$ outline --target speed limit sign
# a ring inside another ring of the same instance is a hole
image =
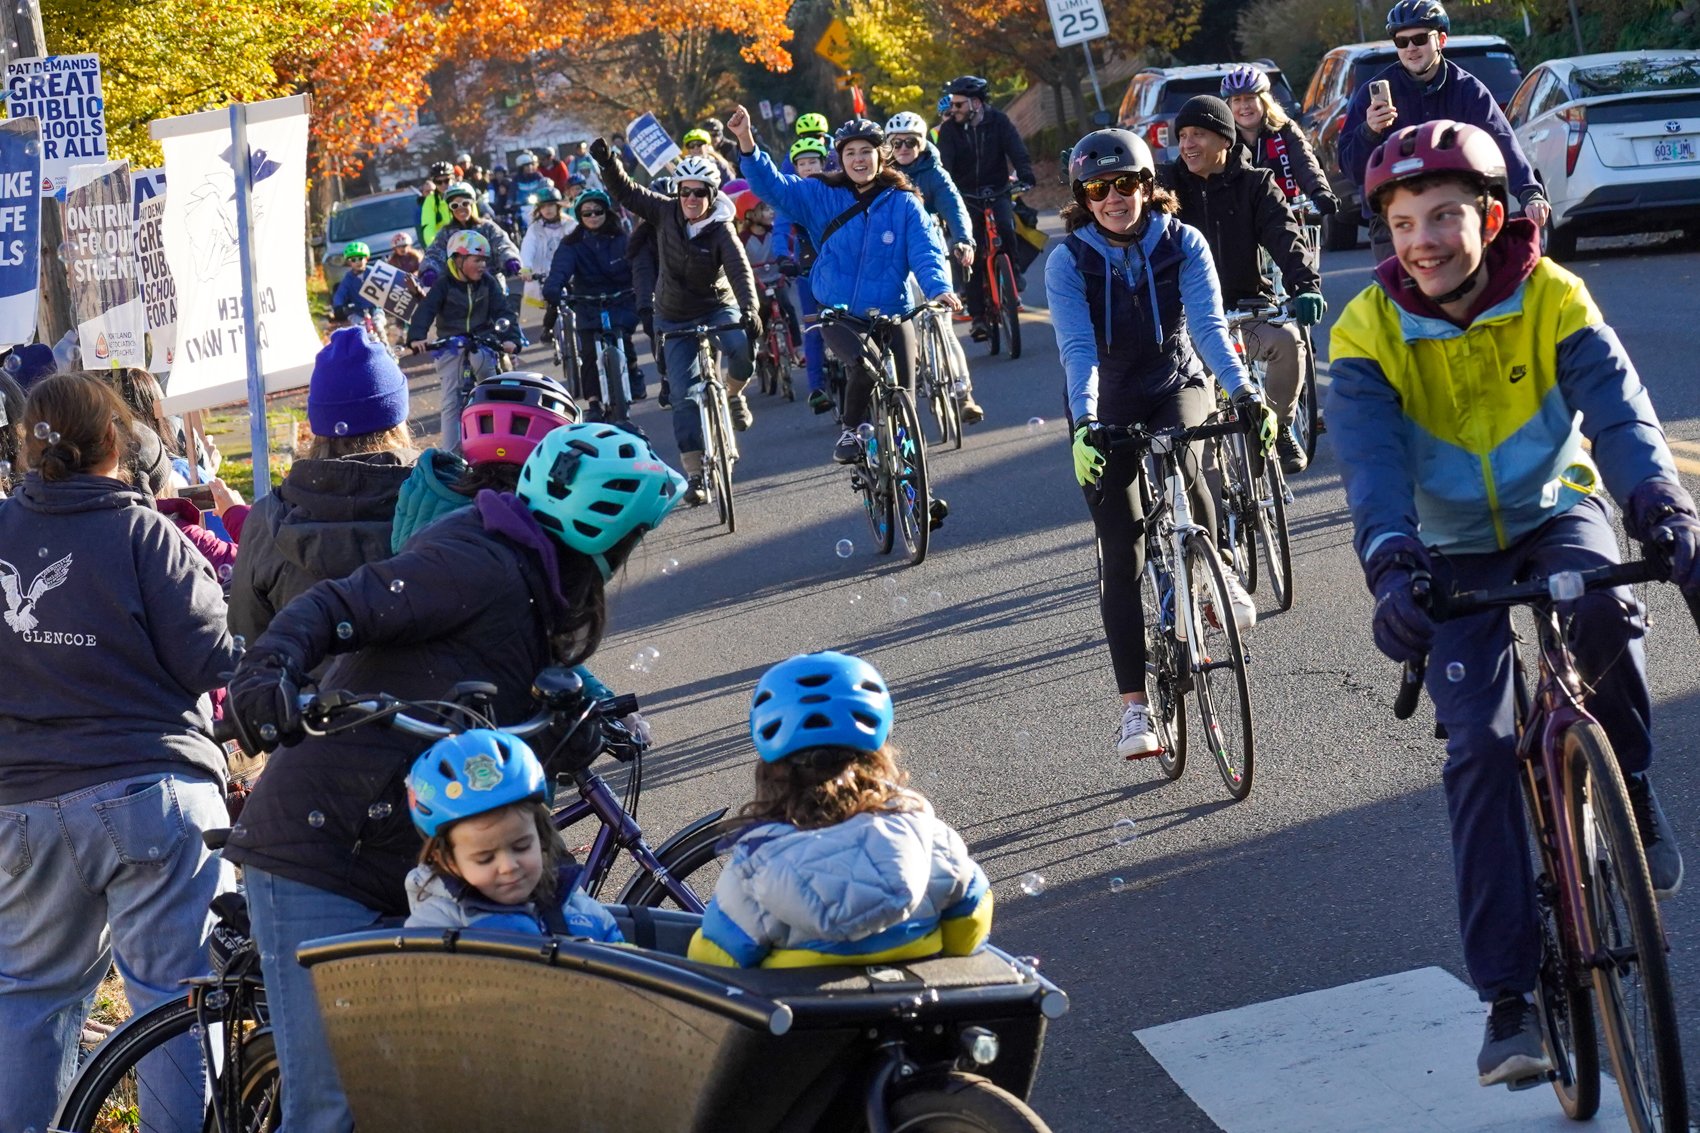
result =
[[[1102,0],[1046,0],[1056,43],[1061,48],[1107,36],[1109,30]]]

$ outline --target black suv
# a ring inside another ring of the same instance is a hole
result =
[[[1319,162],[1341,204],[1338,214],[1323,219],[1324,246],[1333,251],[1354,248],[1358,242],[1359,188],[1341,171],[1338,153],[1338,137],[1350,99],[1357,88],[1397,61],[1397,52],[1390,39],[1335,47],[1325,55],[1310,81],[1298,119],[1310,140]],[[1513,48],[1499,36],[1460,35],[1447,38],[1443,55],[1482,81],[1503,108],[1509,101],[1523,79]]]
[[[1229,63],[1142,69],[1133,77],[1123,97],[1117,117],[1118,126],[1131,130],[1147,142],[1159,163],[1174,160],[1178,155],[1178,137],[1173,125],[1174,118],[1189,99],[1200,94],[1218,95],[1223,76],[1242,64]],[[1272,96],[1292,116],[1297,117],[1297,101],[1285,76],[1272,61],[1258,60],[1253,63],[1269,75]]]

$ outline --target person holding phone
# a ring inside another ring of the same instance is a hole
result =
[[[1398,0],[1387,14],[1386,29],[1397,50],[1397,61],[1358,89],[1350,99],[1339,137],[1339,154],[1342,171],[1361,187],[1370,157],[1393,130],[1442,119],[1478,126],[1493,137],[1506,158],[1509,191],[1520,202],[1524,216],[1544,228],[1551,209],[1532,168],[1494,97],[1480,80],[1442,56],[1451,21],[1439,0]],[[1373,213],[1367,199],[1362,205],[1377,263],[1392,255],[1392,243],[1385,221]]]

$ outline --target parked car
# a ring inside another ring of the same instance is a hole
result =
[[[1324,246],[1332,251],[1354,248],[1358,242],[1360,205],[1359,187],[1339,167],[1338,138],[1349,101],[1356,90],[1397,60],[1397,51],[1390,39],[1337,46],[1326,54],[1310,80],[1298,118],[1341,205],[1337,215],[1323,218]],[[1443,56],[1480,79],[1503,108],[1509,102],[1523,78],[1511,46],[1499,36],[1461,35],[1447,37]]]
[[[1529,74],[1511,101],[1508,118],[1547,192],[1552,208],[1547,254],[1563,259],[1574,255],[1579,236],[1618,234],[1682,227],[1690,238],[1700,234],[1700,51],[1670,49],[1595,54],[1544,61]]]
[[[1118,125],[1133,131],[1148,142],[1157,161],[1173,161],[1178,155],[1178,139],[1172,122],[1189,98],[1202,94],[1218,95],[1222,78],[1240,62],[1144,69],[1135,75],[1124,94],[1117,117]],[[1269,74],[1272,96],[1293,116],[1297,115],[1297,101],[1285,76],[1275,64],[1267,60],[1257,60],[1254,64]]]
[[[348,242],[361,241],[370,247],[375,259],[389,255],[393,235],[403,231],[410,233],[417,245],[422,240],[420,195],[410,188],[393,191],[369,195],[335,203],[327,220],[324,247],[321,261],[327,286],[334,288],[346,270],[341,252]]]

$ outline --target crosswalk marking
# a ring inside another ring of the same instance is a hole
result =
[[[1528,1133],[1577,1129],[1564,1116],[1551,1089],[1544,1086],[1515,1093],[1476,1085],[1474,1060],[1482,1038],[1486,1011],[1472,990],[1448,972],[1430,967],[1148,1028],[1134,1033],[1170,1076],[1225,1133]],[[1601,1114],[1588,1127],[1591,1133],[1615,1133],[1629,1128],[1613,1081],[1603,1080]]]

